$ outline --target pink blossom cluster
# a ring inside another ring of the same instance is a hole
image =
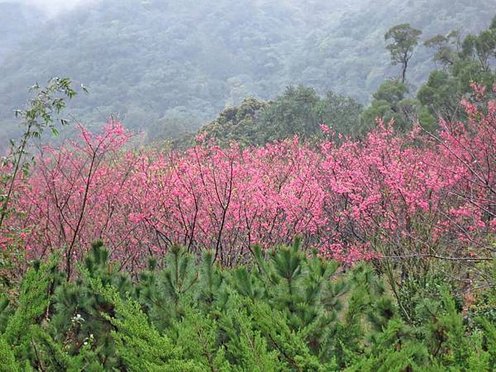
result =
[[[110,121],[101,134],[93,134],[81,127],[81,139],[57,147],[47,146],[43,148],[29,177],[24,179],[14,203],[17,213],[10,215],[6,228],[22,230],[25,247],[32,257],[46,257],[51,251],[62,248],[70,262],[80,258],[94,240],[102,239],[113,257],[130,270],[143,264],[149,256],[161,255],[173,244],[182,244],[191,251],[213,249],[217,260],[226,266],[241,262],[248,258],[255,243],[266,247],[289,242],[297,235],[302,237],[305,247],[316,249],[324,256],[350,262],[387,255],[398,256],[410,254],[461,257],[477,249],[481,256],[487,253],[487,239],[496,227],[496,101],[485,103],[463,101],[468,120],[463,123],[441,122],[441,130],[429,134],[416,125],[407,135],[395,133],[394,124],[381,122],[362,140],[333,142],[331,131],[324,127],[328,138],[317,146],[300,143],[297,138],[260,147],[242,148],[236,144],[223,148],[198,140],[197,145],[183,152],[127,149],[125,145],[131,136],[117,121]]]

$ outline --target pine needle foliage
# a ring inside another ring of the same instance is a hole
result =
[[[465,312],[446,286],[441,284],[429,290],[431,294],[415,304],[407,304],[415,321],[406,322],[397,304],[371,266],[362,263],[348,269],[302,249],[296,239],[292,246],[279,246],[269,250],[253,247],[254,259],[241,266],[226,268],[218,266],[213,252],[208,251],[198,258],[180,247],[172,247],[162,262],[151,261],[148,269],[133,279],[118,269],[101,242],[95,243],[73,279],[67,281],[56,256],[45,263],[37,263],[26,273],[13,302],[3,301],[0,310],[0,371],[102,371],[106,370],[145,371],[392,371],[490,370],[496,363],[496,325],[486,306],[479,312]],[[484,298],[485,304],[496,301],[494,291],[488,290]]]

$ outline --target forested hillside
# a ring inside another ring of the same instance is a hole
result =
[[[42,25],[45,16],[40,11],[33,7],[29,7],[21,4],[7,1],[8,2],[0,2],[0,65],[7,55],[15,53],[22,48],[21,44],[32,36]],[[28,47],[25,43],[23,47]]]
[[[370,96],[384,79],[399,75],[399,67],[390,65],[383,34],[393,25],[407,22],[423,31],[422,39],[461,28],[462,33],[476,32],[488,26],[494,11],[494,0],[459,1],[437,0],[430,1],[368,0],[343,2],[318,0],[301,2],[295,1],[242,0],[238,1],[163,1],[107,0],[52,18],[40,32],[23,37],[30,42],[19,44],[19,48],[6,56],[0,67],[0,117],[2,142],[12,134],[13,110],[26,101],[26,89],[36,81],[43,83],[53,76],[67,76],[86,85],[92,93],[78,99],[71,111],[76,119],[95,125],[105,121],[110,114],[115,114],[130,128],[138,128],[149,133],[149,138],[160,136],[178,136],[182,133],[193,130],[226,107],[240,103],[247,95],[267,99],[282,93],[288,85],[302,83],[323,94],[328,91],[350,96],[363,104],[369,102]],[[412,92],[424,82],[433,66],[431,50],[420,46],[410,64],[409,82]]]

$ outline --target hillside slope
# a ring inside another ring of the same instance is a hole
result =
[[[486,27],[494,14],[494,0],[455,1],[451,0],[407,1],[398,0],[324,1],[268,0],[212,1],[204,0],[162,1],[106,0],[52,20],[45,25],[44,31],[33,36],[33,41],[8,57],[0,67],[0,111],[0,142],[12,134],[13,109],[25,102],[27,97],[26,88],[36,81],[43,82],[52,76],[67,76],[88,86],[91,95],[78,97],[71,108],[76,118],[89,123],[101,123],[111,114],[116,114],[130,128],[143,129],[152,137],[160,135],[176,136],[197,127],[227,106],[236,104],[249,95],[267,99],[281,93],[288,85],[300,83],[314,87],[320,92],[329,90],[352,96],[365,104],[383,79],[398,74],[398,68],[390,65],[383,37],[386,30],[395,24],[408,22],[423,30],[423,39],[458,28],[466,32],[475,32]],[[432,67],[430,51],[420,47],[411,64],[408,78],[414,90],[424,80]]]

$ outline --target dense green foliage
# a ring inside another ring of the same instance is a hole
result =
[[[252,96],[267,100],[281,94],[288,85],[305,84],[322,94],[328,91],[350,96],[364,104],[387,76],[399,76],[398,66],[390,66],[388,52],[385,48],[384,34],[394,25],[408,22],[426,38],[461,27],[467,32],[477,33],[489,24],[494,8],[494,0],[458,1],[447,0],[413,1],[358,0],[335,2],[316,0],[303,2],[294,0],[276,1],[158,1],[111,0],[97,2],[51,20],[40,27],[30,27],[32,33],[24,37],[18,45],[0,66],[0,120],[3,142],[13,135],[12,112],[26,101],[25,89],[35,81],[44,82],[53,76],[69,76],[76,82],[84,82],[92,93],[74,103],[72,112],[79,121],[90,123],[102,123],[113,112],[130,128],[144,130],[151,139],[161,136],[177,136],[197,128],[227,107],[238,105],[245,97]],[[420,44],[409,64],[407,77],[413,94],[433,68],[431,51]],[[15,32],[17,23],[4,23],[9,35]],[[14,19],[23,19],[21,13]]]
[[[151,260],[149,269],[132,279],[117,269],[100,243],[95,244],[75,280],[68,282],[57,268],[56,257],[44,264],[36,263],[25,275],[17,295],[2,296],[11,302],[0,308],[0,353],[3,371],[40,370],[102,371],[110,369],[160,371],[248,370],[255,371],[295,370],[299,371],[366,370],[488,370],[495,362],[496,324],[494,319],[482,311],[462,314],[458,300],[451,296],[443,284],[432,287],[429,295],[410,305],[416,307],[415,317],[409,321],[403,319],[381,281],[367,265],[360,264],[350,269],[301,251],[297,240],[293,246],[276,248],[266,253],[255,247],[252,263],[230,269],[221,268],[213,261],[213,252],[206,252],[200,261],[180,247],[174,247],[160,264]],[[487,299],[496,300],[494,291],[486,291]]]
[[[464,95],[471,91],[470,83],[475,82],[490,87],[496,82],[496,17],[494,17],[489,27],[478,34],[470,34],[462,38],[458,31],[453,31],[445,36],[438,35],[426,41],[425,45],[435,50],[434,60],[439,63],[441,68],[431,72],[427,82],[420,89],[417,94],[418,101],[427,109],[430,115],[436,119],[440,117],[446,120],[457,120],[462,119],[464,115],[458,108],[458,104]]]
[[[303,86],[288,87],[284,93],[271,101],[265,102],[252,98],[246,99],[238,106],[225,109],[217,119],[203,127],[199,132],[221,144],[237,141],[243,144],[262,144],[291,137],[297,135],[303,138],[318,138],[321,134],[320,124],[327,124],[338,134],[355,137],[367,133],[374,125],[377,117],[387,122],[394,120],[396,128],[403,132],[410,129],[412,123],[418,122],[426,129],[430,131],[436,128],[439,118],[451,121],[465,119],[459,104],[463,97],[468,96],[472,90],[471,83],[476,82],[491,88],[496,80],[496,16],[488,28],[477,34],[469,34],[462,39],[459,31],[452,31],[445,36],[438,35],[424,42],[426,47],[434,49],[432,60],[441,64],[441,69],[435,69],[431,72],[427,81],[417,92],[416,97],[411,85],[405,78],[408,64],[412,57],[421,32],[406,24],[394,26],[384,35],[389,44],[385,47],[390,51],[393,64],[402,65],[400,77],[384,81],[373,94],[370,105],[363,110],[361,105],[353,99],[330,92],[324,97],[319,96],[315,89]],[[187,137],[177,143],[191,143],[191,139]]]
[[[432,130],[440,118],[445,120],[452,121],[464,119],[464,114],[459,104],[462,99],[470,94],[472,89],[471,84],[475,82],[487,87],[492,87],[496,80],[496,17],[494,17],[489,27],[478,34],[469,34],[463,37],[458,30],[454,30],[445,35],[437,35],[425,41],[424,45],[434,51],[433,59],[439,66],[430,73],[426,83],[421,86],[415,97],[408,84],[404,79],[404,74],[417,40],[419,30],[413,30],[407,25],[399,25],[394,27],[386,33],[386,38],[393,38],[396,34],[396,42],[388,45],[394,63],[403,65],[402,79],[385,81],[372,96],[372,102],[362,114],[363,123],[365,128],[379,117],[387,121],[394,119],[397,127],[403,129],[408,128],[411,123],[418,121],[425,128]],[[400,35],[405,39],[403,47],[397,39],[401,40]]]
[[[246,99],[238,106],[224,110],[217,119],[206,125],[200,130],[199,134],[205,134],[208,139],[214,139],[217,143],[226,144],[232,141],[249,145],[261,145],[269,142],[290,138],[296,135],[305,139],[318,138],[322,136],[320,124],[326,124],[337,133],[348,136],[354,136],[363,133],[366,128],[361,125],[360,114],[363,106],[351,98],[338,95],[329,91],[325,97],[320,97],[314,89],[302,86],[288,87],[283,95],[277,97],[272,101],[266,102],[251,98]]]

